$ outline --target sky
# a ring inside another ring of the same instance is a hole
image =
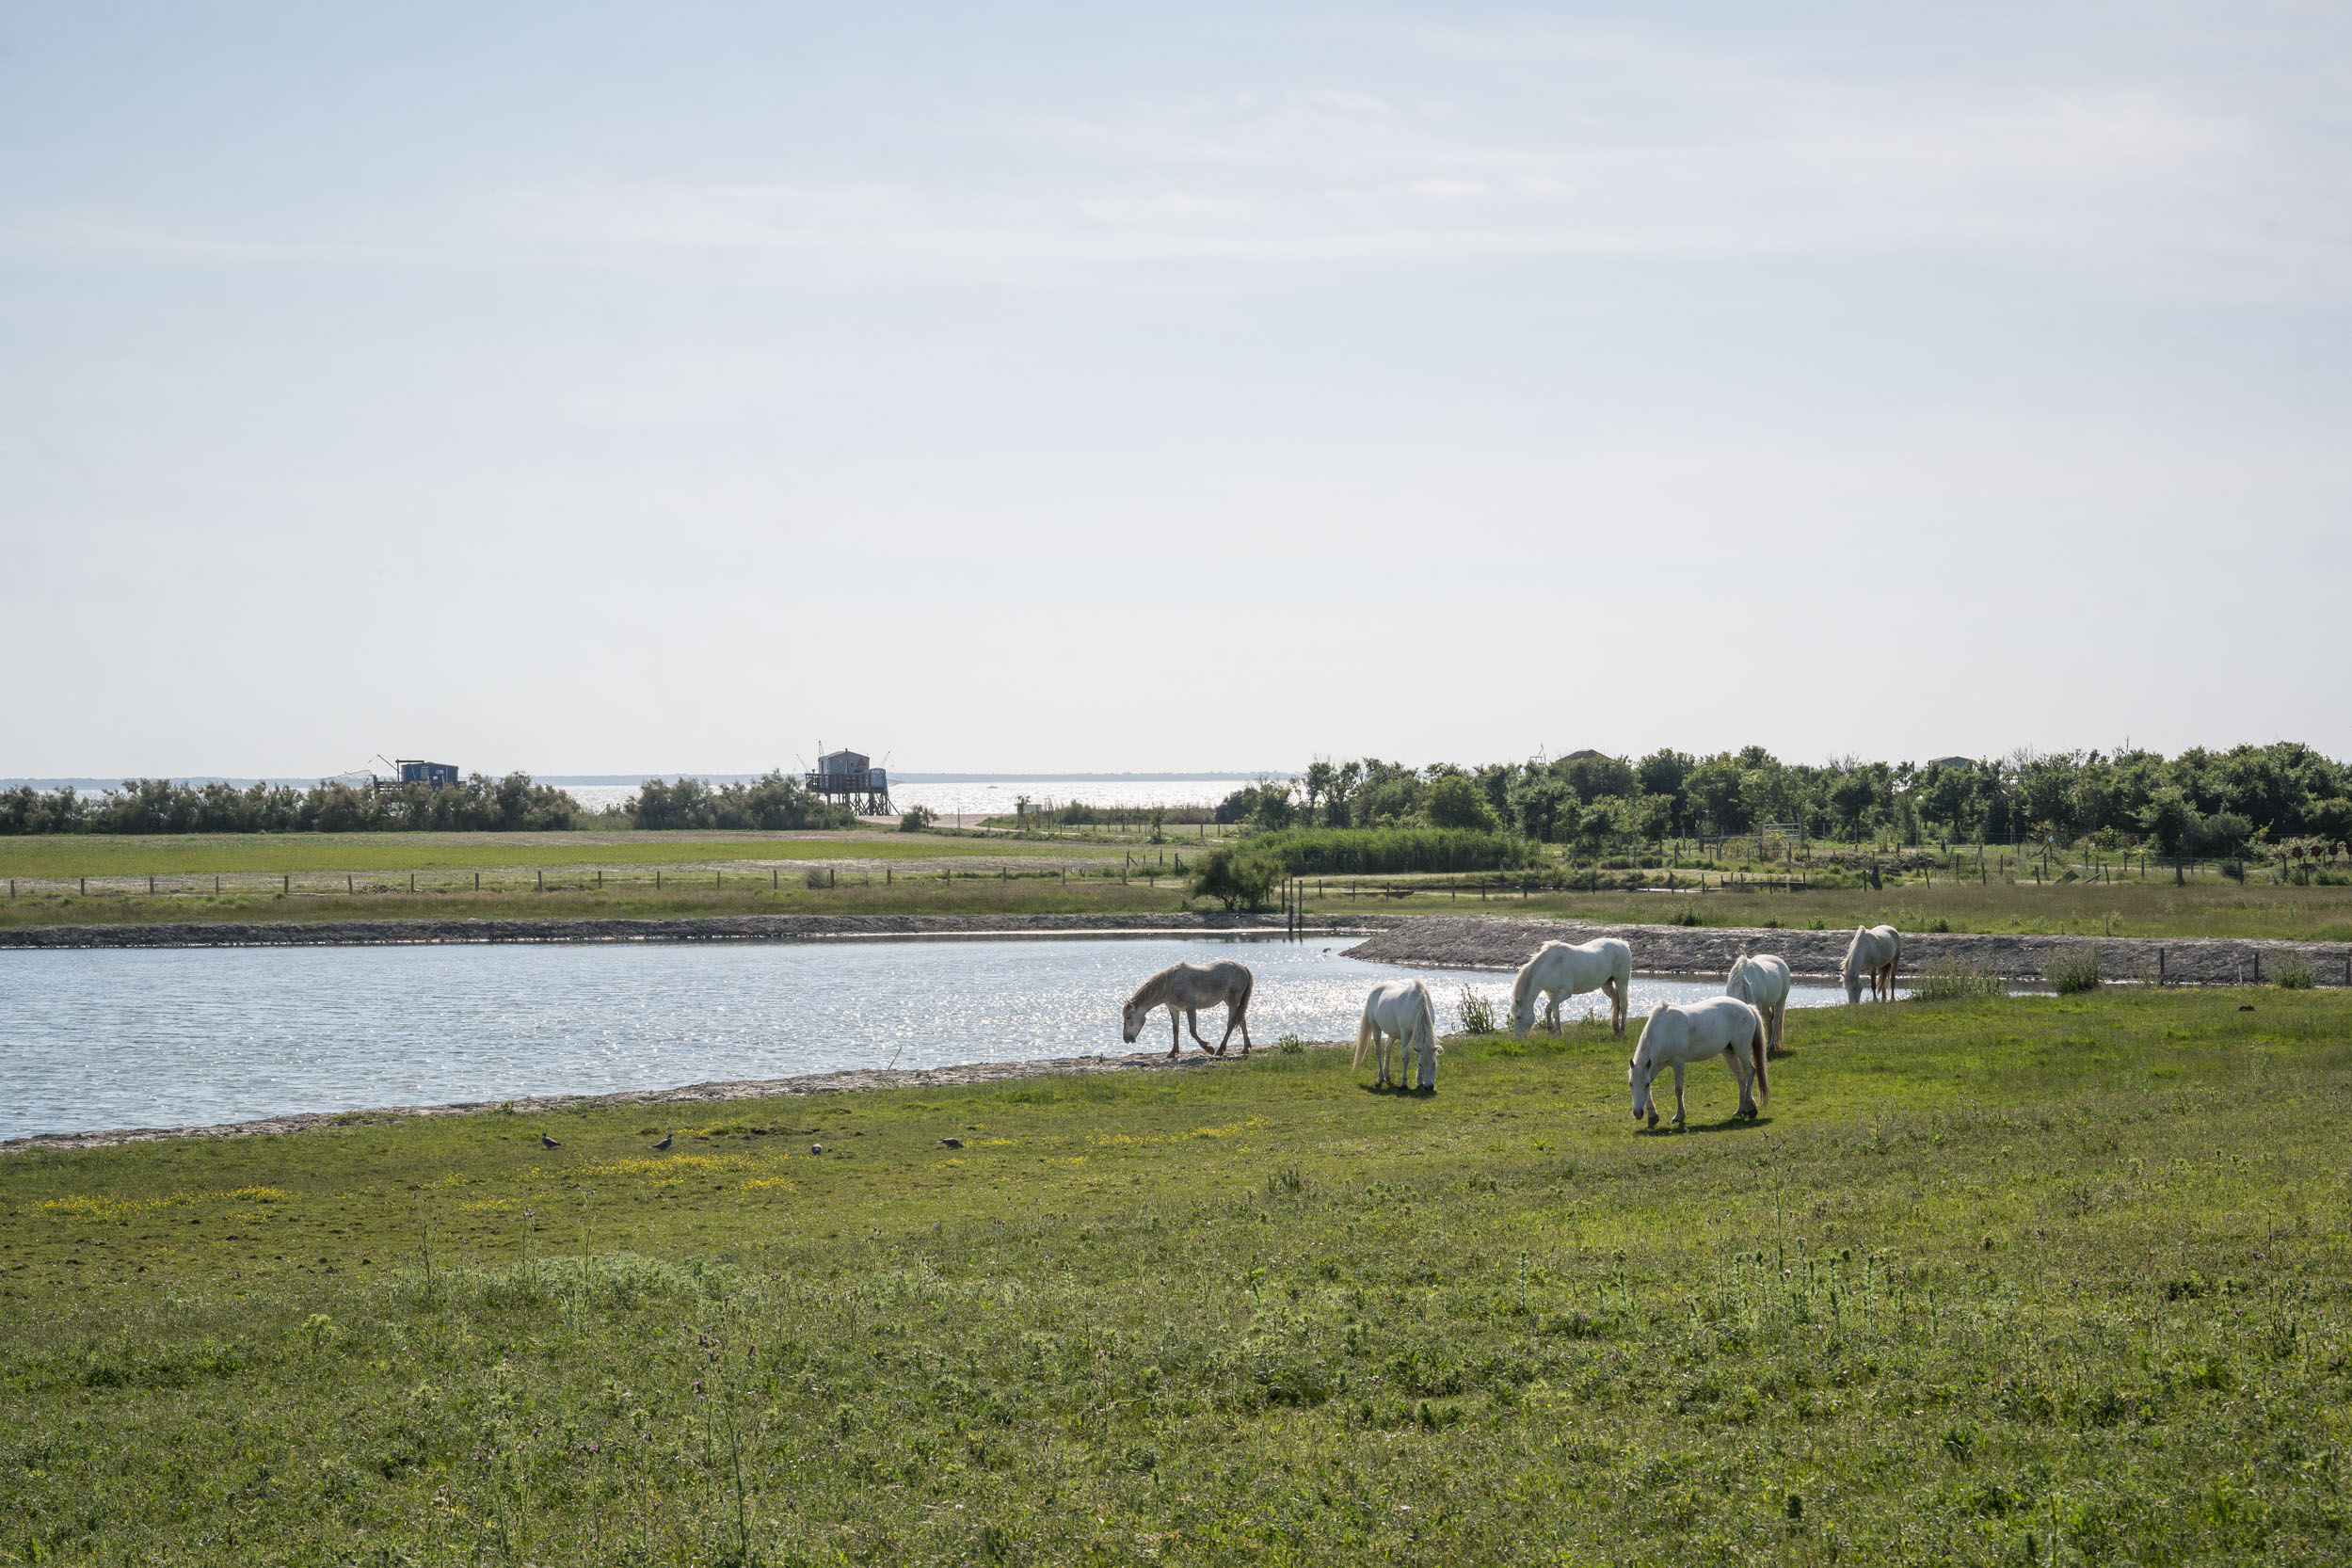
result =
[[[0,776],[317,775],[395,755],[543,775],[760,770],[848,744],[910,772],[1289,768],[1363,753],[1415,762],[1765,744],[1790,760],[2301,740],[2352,757],[2341,615],[2352,560],[2352,12],[2339,4],[1441,6],[0,6]]]

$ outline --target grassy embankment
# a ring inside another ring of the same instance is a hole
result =
[[[1892,884],[1882,891],[1846,889],[1711,891],[1706,893],[1537,892],[1523,900],[1515,892],[1480,899],[1474,891],[1350,898],[1344,882],[1309,880],[1306,905],[1311,912],[1384,911],[1556,916],[1610,923],[1688,922],[1709,926],[1768,926],[1831,930],[1887,922],[1912,933],[1938,931],[2165,937],[2263,937],[2319,941],[2352,941],[2352,888],[2210,881],[2177,888],[2168,883],[2060,884]]]
[[[764,1562],[904,1561],[2343,1561],[2352,1402],[2352,1266],[2342,1129],[2352,1094],[2343,1003],[2263,990],[1896,1005],[1800,1015],[1763,1124],[1731,1126],[1728,1074],[1697,1074],[1689,1136],[1635,1132],[1619,1043],[1594,1029],[1531,1043],[1455,1041],[1434,1098],[1370,1095],[1336,1050],[1281,1053],[1203,1071],[557,1116],[361,1123],[283,1139],[161,1144],[0,1160],[0,1561]]]
[[[1123,912],[1184,908],[1181,879],[1140,872],[1122,886],[1116,873],[1129,854],[1167,869],[1197,853],[1196,843],[881,833],[744,834],[633,832],[611,834],[399,834],[0,838],[0,878],[20,878],[20,897],[0,905],[0,925],[181,920],[627,917],[745,913],[936,914]],[[1855,888],[1693,892],[1515,892],[1404,877],[1306,879],[1307,912],[1340,917],[1366,912],[1549,915],[1612,922],[1841,928],[1886,922],[1906,930],[2166,937],[2229,936],[2352,942],[2352,888],[2227,881],[2077,883],[1892,882],[1882,892]],[[833,869],[832,887],[808,888],[808,872]],[[92,878],[87,897],[67,879]],[[275,879],[292,875],[291,896]]]
[[[632,832],[625,834],[399,834],[0,838],[0,878],[17,878],[16,896],[0,904],[0,926],[130,922],[482,918],[564,919],[777,913],[953,914],[1113,912],[1182,908],[1180,884],[1138,871],[1128,887],[1118,880],[1126,847],[1085,844],[1019,845],[984,837],[889,833],[754,834]],[[830,887],[809,888],[810,874],[830,877]]]

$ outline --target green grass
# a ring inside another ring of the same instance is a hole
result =
[[[0,837],[0,877],[56,878],[199,874],[344,872],[394,873],[538,868],[766,865],[777,861],[842,860],[900,861],[977,856],[998,859],[1034,858],[1046,854],[1044,846],[979,837],[868,831],[808,833],[630,832],[614,833],[396,833],[157,836],[67,835]],[[1070,840],[1054,842],[1049,857],[1059,861],[1118,854],[1118,847]]]
[[[1140,879],[1128,886],[1098,874],[1064,880],[1032,872],[1000,881],[993,863],[944,882],[936,870],[884,881],[880,871],[868,882],[846,873],[831,888],[808,888],[800,871],[788,872],[775,887],[760,876],[736,875],[714,887],[708,872],[672,879],[657,893],[649,877],[625,884],[609,879],[603,890],[576,886],[536,891],[527,878],[502,887],[486,879],[483,889],[408,894],[397,885],[348,894],[339,888],[284,895],[276,890],[185,895],[43,895],[0,904],[0,928],[116,923],[460,920],[665,919],[760,914],[871,915],[1106,914],[1176,911],[1188,907],[1181,883],[1162,880],[1155,889]]]
[[[1208,1071],[558,1115],[364,1121],[284,1139],[170,1143],[0,1160],[0,1561],[284,1562],[1914,1562],[2344,1560],[2352,1347],[2343,1124],[2352,1097],[2345,1007],[2326,993],[2262,991],[1988,1000],[1800,1013],[1762,1124],[1733,1125],[1729,1074],[1697,1073],[1689,1135],[1634,1131],[1619,1043],[1601,1031],[1449,1044],[1435,1097],[1371,1095],[1336,1050],[1281,1051]]]
[[[1387,910],[1399,912],[1560,916],[1612,923],[1670,923],[1686,913],[1701,925],[1843,929],[1888,922],[1911,934],[1937,931],[2166,937],[2226,936],[2352,942],[2352,888],[2286,886],[2213,881],[2180,887],[2159,882],[2098,885],[1914,883],[1870,890],[1539,893],[1523,901],[1514,891],[1481,900],[1474,893],[1420,892],[1405,899],[1345,897],[1348,878],[1309,879],[1307,906],[1311,911]]]

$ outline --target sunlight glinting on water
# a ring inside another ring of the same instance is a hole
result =
[[[665,1087],[715,1080],[770,1079],[849,1068],[916,1068],[1166,1048],[1170,1029],[1160,1012],[1133,1048],[1120,1041],[1120,1004],[1144,977],[1180,959],[1239,958],[1256,972],[1249,1028],[1261,1049],[1289,1032],[1310,1040],[1350,1039],[1366,992],[1377,979],[1417,974],[1431,984],[1448,1032],[1465,984],[1503,1011],[1511,976],[1403,968],[1345,958],[1347,936],[1304,940],[1160,937],[696,944],[680,943],[22,952],[0,952],[0,1137],[125,1127],[206,1124],[283,1113]],[[1721,982],[1638,977],[1631,991],[1635,1020],[1657,1002],[1719,994]],[[1834,987],[1802,987],[1794,1006],[1844,1000]],[[1224,1029],[1221,1012],[1199,1020],[1211,1045]],[[1601,998],[1579,997],[1562,1016],[1577,1018]]]

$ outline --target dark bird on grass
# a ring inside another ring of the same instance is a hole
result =
[[[951,1136],[941,1139],[940,1144],[947,1148],[961,1149],[964,1145],[960,1138]]]
[[[812,1144],[810,1146],[810,1151],[812,1155],[822,1155],[824,1151],[823,1144]]]
[[[651,1146],[656,1152],[668,1150],[672,1145],[674,1138],[674,1133],[665,1134],[657,1144]]]
[[[543,1131],[540,1140],[541,1144],[544,1148],[552,1149],[560,1147],[560,1144]]]

